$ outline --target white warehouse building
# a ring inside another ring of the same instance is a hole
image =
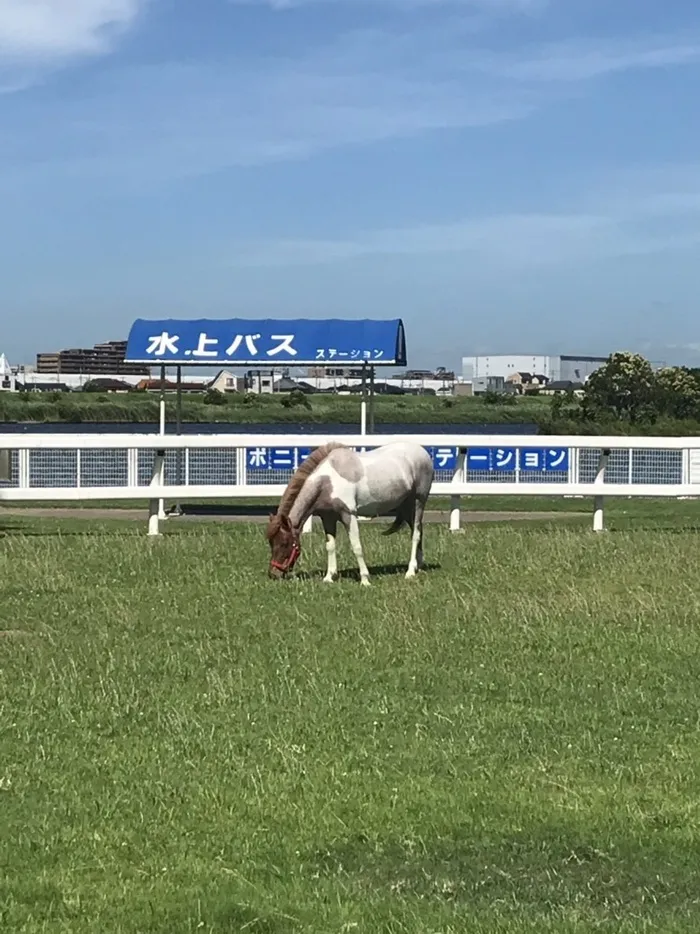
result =
[[[516,354],[499,354],[491,355],[468,356],[462,358],[462,375],[465,383],[492,377],[504,379],[515,373],[525,373],[544,376],[550,381],[560,381],[583,382],[606,361],[607,357],[571,355]]]

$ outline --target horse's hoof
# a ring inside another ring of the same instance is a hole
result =
[[[336,579],[332,576],[326,576],[322,579],[324,583],[334,583]]]
[[[367,587],[371,586],[370,585],[370,581],[366,578],[362,578],[361,581],[361,585]]]
[[[410,570],[406,572],[405,577],[407,579],[411,579],[416,577],[416,571],[414,570]]]

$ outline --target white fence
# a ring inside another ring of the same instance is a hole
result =
[[[158,434],[0,434],[0,451],[10,451],[4,458],[6,477],[0,481],[0,502],[141,500],[149,502],[149,534],[158,534],[166,500],[175,503],[188,500],[279,498],[295,467],[311,448],[335,439],[358,449],[376,447],[398,438],[419,442],[432,453],[436,471],[432,496],[450,496],[450,529],[459,530],[461,497],[486,494],[591,497],[594,502],[594,529],[603,529],[603,505],[605,496],[690,497],[700,496],[700,438],[468,435],[307,435],[291,434],[257,435],[229,434],[164,435]]]

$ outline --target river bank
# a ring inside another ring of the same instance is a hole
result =
[[[375,432],[388,434],[446,432],[507,434],[700,436],[700,423],[690,420],[659,419],[654,423],[636,424],[621,420],[602,422],[583,421],[580,416],[564,418],[552,407],[553,397],[540,396],[512,397],[497,401],[482,397],[380,396],[375,399],[374,422]],[[286,394],[212,396],[207,403],[205,397],[185,394],[183,398],[182,433],[200,433],[329,432],[343,434],[360,432],[360,400],[358,396],[320,395],[290,397]],[[138,392],[124,394],[90,393],[20,394],[0,392],[0,432],[64,431],[115,432],[154,432],[159,427],[159,401],[156,395]],[[169,394],[166,399],[166,432],[175,432],[175,397]]]
[[[253,396],[237,394],[207,397],[184,394],[182,402],[182,422],[193,424],[262,425],[338,425],[359,426],[361,401],[358,396],[315,395],[290,398],[287,394]],[[0,423],[39,424],[44,423],[159,424],[159,401],[157,395],[141,393],[117,394],[80,393],[40,395],[35,393],[19,394],[1,393],[0,398]],[[374,405],[375,425],[388,425],[537,424],[549,411],[548,400],[512,399],[508,405],[494,405],[477,398],[438,398],[434,396],[407,396],[403,397],[377,397]],[[175,421],[175,397],[169,394],[166,398],[166,421]]]

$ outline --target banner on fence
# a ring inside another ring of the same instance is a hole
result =
[[[275,470],[284,471],[295,470],[311,452],[311,447],[254,447],[246,449],[246,464],[248,472]],[[457,468],[458,460],[458,449],[454,447],[438,447],[425,447],[433,461],[434,469],[442,471],[453,471]],[[357,452],[375,450],[371,446],[354,448]]]

